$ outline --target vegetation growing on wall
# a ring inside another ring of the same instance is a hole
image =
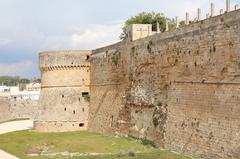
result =
[[[147,46],[148,52],[151,53],[152,53],[153,42],[150,40]]]
[[[85,101],[90,102],[90,96],[91,95],[87,94],[83,96]]]
[[[116,65],[118,64],[118,55],[119,54],[115,53],[111,56],[112,63]]]

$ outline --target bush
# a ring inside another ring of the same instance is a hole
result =
[[[148,146],[155,147],[156,149],[156,146],[153,141],[147,140],[149,139],[143,138],[145,139],[141,139],[141,144]]]
[[[133,150],[129,150],[128,155],[130,157],[135,157],[136,155],[135,151]]]
[[[118,157],[123,157],[125,154],[126,153],[122,150],[119,150],[117,154]]]

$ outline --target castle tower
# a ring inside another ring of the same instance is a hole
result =
[[[91,52],[89,51],[51,51],[49,52],[43,52],[39,54],[40,67],[41,73],[42,87],[39,101],[40,109],[38,114],[35,120],[34,126],[36,131],[49,132],[76,131],[81,130],[86,130],[88,125],[89,100],[90,100],[89,92],[89,88],[90,64],[88,60]]]

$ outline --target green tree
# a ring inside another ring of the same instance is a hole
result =
[[[41,79],[39,78],[38,78],[33,81],[36,83],[41,83]]]
[[[159,28],[161,32],[164,32],[166,29],[166,21],[168,21],[169,27],[169,29],[171,29],[175,27],[176,25],[173,19],[172,19],[165,17],[163,13],[158,13],[152,12],[148,13],[146,12],[142,12],[137,15],[132,17],[125,22],[123,28],[122,27],[122,32],[120,36],[120,40],[121,38],[122,40],[127,38],[127,29],[128,25],[133,24],[152,24],[153,28],[153,31],[157,31],[157,23],[159,24]]]
[[[17,86],[19,84],[27,84],[31,82],[31,80],[27,78],[22,78],[18,76],[0,76],[0,85],[13,86]],[[36,79],[36,81],[41,81],[40,79]]]
[[[0,85],[12,86],[16,86],[19,82],[20,81],[20,77],[18,76],[0,76]]]
[[[26,78],[21,78],[23,79],[20,79],[19,83],[22,84],[29,84],[30,82],[30,80]]]

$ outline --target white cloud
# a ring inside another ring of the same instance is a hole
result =
[[[8,44],[12,41],[6,38],[0,38],[0,46],[3,46]]]
[[[97,24],[91,25],[87,27],[69,27],[66,31],[61,34],[56,34],[50,35],[42,33],[42,32],[31,29],[29,29],[26,37],[20,32],[16,35],[12,37],[11,41],[7,39],[0,38],[0,46],[5,45],[9,46],[14,44],[20,51],[13,54],[12,52],[8,58],[12,58],[20,62],[6,63],[0,63],[0,76],[9,75],[17,76],[18,75],[26,77],[38,76],[38,63],[31,61],[34,59],[30,59],[28,54],[32,51],[23,52],[24,48],[31,50],[36,50],[31,52],[37,56],[38,56],[38,52],[42,51],[57,50],[81,50],[88,49],[92,50],[93,49],[111,44],[119,41],[119,36],[121,32],[122,22],[111,22],[113,23],[103,25]],[[26,59],[18,59],[18,54],[26,55]],[[5,51],[0,52],[1,56],[5,56]],[[21,36],[24,40],[22,41],[16,37]],[[32,38],[27,39],[28,37]]]
[[[36,70],[36,65],[31,61],[22,61],[24,62],[19,62],[6,64],[0,63],[0,76],[9,75],[15,76],[19,75],[23,76],[28,77],[32,75],[31,73]]]
[[[111,44],[116,42],[119,41],[119,36],[121,32],[122,23],[118,23],[120,24],[102,25],[93,25],[88,28],[82,30],[78,29],[78,31],[77,31],[70,36],[70,44],[73,48],[84,49],[92,49],[103,46]]]

